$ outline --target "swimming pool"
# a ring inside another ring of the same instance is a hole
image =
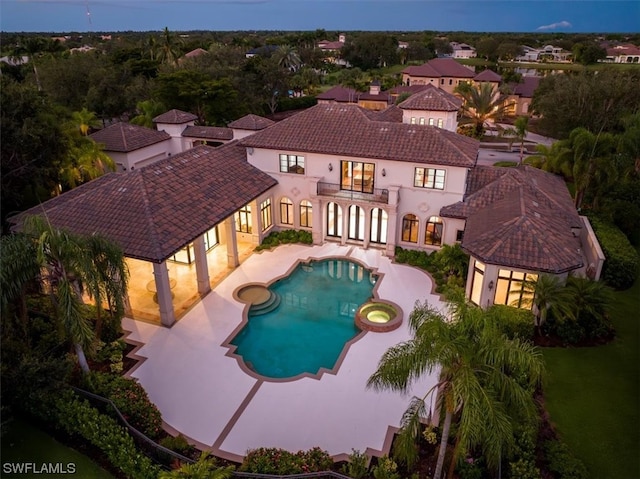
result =
[[[263,301],[269,307],[250,307],[247,323],[228,343],[235,347],[234,354],[241,357],[246,367],[262,376],[277,379],[290,378],[305,373],[316,374],[323,368],[330,370],[334,368],[346,344],[362,332],[355,326],[354,317],[359,307],[371,298],[378,275],[360,264],[350,260],[335,258],[298,263],[288,276],[269,285],[270,298]],[[245,288],[255,297],[262,296],[253,285]]]

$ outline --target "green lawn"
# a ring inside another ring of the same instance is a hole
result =
[[[589,348],[547,348],[543,350],[548,370],[548,380],[545,386],[546,406],[558,431],[577,457],[584,461],[593,479],[640,479],[640,357],[639,353],[640,333],[640,280],[637,279],[634,286],[629,290],[616,293],[612,319],[617,332],[617,340],[605,346]]]
[[[86,456],[60,443],[47,434],[24,420],[16,419],[3,427],[1,442],[2,469],[0,475],[3,479],[8,478],[33,479],[75,477],[86,479],[113,479],[112,475],[103,469]],[[57,474],[29,473],[15,474],[7,473],[12,464],[34,463],[34,467],[42,472],[43,464],[53,463],[51,464],[63,463],[65,470],[70,471],[69,464],[74,464],[75,473]]]

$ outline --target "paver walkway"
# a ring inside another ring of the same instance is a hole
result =
[[[147,358],[133,373],[159,408],[167,425],[222,457],[240,461],[249,449],[260,447],[279,447],[294,451],[318,446],[326,450],[337,460],[345,459],[353,448],[376,456],[388,452],[392,436],[413,394],[404,395],[388,392],[379,393],[366,389],[366,381],[375,370],[380,357],[387,348],[409,338],[407,318],[416,301],[428,299],[431,304],[441,308],[440,297],[431,293],[432,283],[428,275],[414,268],[393,263],[379,251],[329,243],[321,246],[285,245],[250,257],[170,329],[124,318],[123,327],[130,332],[128,339],[145,344],[135,354]],[[368,332],[351,345],[336,374],[325,373],[318,379],[307,377],[292,381],[278,382],[257,379],[243,371],[235,358],[227,356],[228,349],[221,345],[241,322],[244,305],[233,299],[232,292],[245,283],[267,282],[286,273],[299,259],[348,256],[384,274],[377,289],[379,298],[393,301],[404,310],[404,324],[389,334]],[[421,378],[411,392],[421,396],[437,382],[433,375]]]

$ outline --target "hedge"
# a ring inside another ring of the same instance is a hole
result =
[[[161,470],[152,463],[150,459],[138,451],[132,438],[114,419],[101,413],[90,405],[88,401],[81,399],[74,393],[69,391],[60,398],[55,401],[55,420],[57,425],[71,435],[77,435],[101,450],[112,464],[120,470],[127,478],[136,479],[155,479]]]
[[[627,289],[633,285],[640,263],[640,259],[637,252],[624,234],[619,228],[596,217],[590,217],[589,219],[593,227],[594,231],[606,258],[603,268],[601,279],[608,285],[618,290]]]

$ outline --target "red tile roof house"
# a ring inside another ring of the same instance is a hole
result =
[[[430,84],[453,94],[455,87],[462,82],[471,82],[476,75],[471,69],[462,65],[456,61],[450,58],[437,58],[419,66],[409,66],[402,71],[402,81],[403,85],[425,85]]]
[[[225,248],[230,268],[238,265],[238,242],[258,243],[272,230],[297,229],[311,231],[314,244],[329,242],[378,249],[392,258],[396,246],[431,251],[462,240],[462,247],[472,256],[468,294],[471,300],[483,306],[496,302],[508,302],[522,292],[522,277],[544,272],[564,277],[570,271],[598,277],[604,259],[587,220],[578,216],[565,185],[554,175],[527,167],[500,169],[476,167],[479,142],[443,128],[402,122],[399,106],[378,113],[353,105],[336,103],[316,106],[218,148],[198,146],[125,174],[106,174],[22,214],[47,214],[52,224],[81,233],[101,232],[123,246],[126,257],[148,263],[153,271],[152,291],[156,291],[160,322],[170,327],[185,307],[174,298],[167,265],[177,269],[176,254],[193,254],[195,267],[185,288],[191,288],[190,305],[210,290],[207,250],[212,234]],[[132,276],[130,290],[147,279]]]

